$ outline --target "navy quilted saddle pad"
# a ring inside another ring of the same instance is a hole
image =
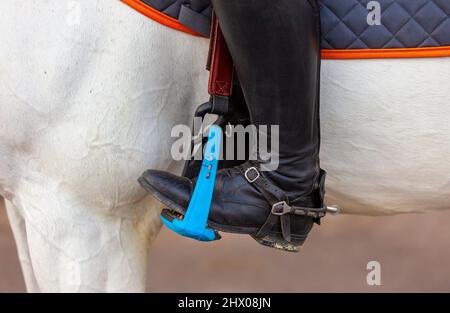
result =
[[[322,37],[322,49],[329,50],[394,49],[400,49],[448,47],[445,56],[450,56],[450,0],[382,0],[374,1],[380,5],[374,8],[373,1],[369,0],[319,0],[321,11]],[[205,37],[209,35],[210,19],[212,10],[210,0],[121,0],[127,4],[138,2],[156,12],[161,13]],[[375,9],[380,13],[378,22],[367,21],[369,16],[377,18]]]

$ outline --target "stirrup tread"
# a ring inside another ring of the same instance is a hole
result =
[[[220,150],[222,137],[222,129],[214,124],[211,128],[198,180],[193,194],[185,215],[181,220],[181,214],[175,215],[169,210],[164,210],[160,217],[162,221],[167,227],[180,235],[202,241],[213,241],[218,239],[217,232],[207,226],[208,218],[214,190],[215,182],[220,154]]]

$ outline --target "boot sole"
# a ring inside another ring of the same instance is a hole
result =
[[[249,235],[260,244],[264,246],[290,252],[299,252],[298,248],[302,245],[306,238],[306,236],[296,236],[292,235],[292,241],[288,242],[284,240],[281,233],[277,232],[271,232],[264,237],[260,238],[256,236],[260,228],[242,227],[218,224],[209,220],[208,219],[207,226],[217,231],[239,234],[245,234]],[[163,209],[162,215],[169,220],[184,218],[184,211],[187,210],[178,204],[165,196],[156,189],[142,176],[138,180],[139,184],[149,193],[162,203],[170,208]]]

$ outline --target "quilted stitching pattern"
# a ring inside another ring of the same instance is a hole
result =
[[[322,35],[322,48],[327,49],[367,49],[390,48],[408,48],[446,46],[450,46],[450,0],[377,0],[381,4],[382,14],[382,24],[370,26],[367,22],[367,5],[370,0],[319,0],[321,11]],[[178,18],[181,6],[186,6],[206,17],[211,17],[211,5],[210,0],[141,0],[154,8],[174,18]]]
[[[446,46],[450,46],[450,0],[377,0],[381,5],[381,25],[367,25],[367,5],[370,0],[320,0],[322,19],[322,46],[326,49],[407,48]]]
[[[180,10],[183,5],[187,6],[198,13],[199,13],[206,17],[211,17],[212,7],[210,0],[141,0],[145,3],[159,11],[167,15],[177,19],[179,16]]]
[[[209,18],[211,18],[212,10],[212,6],[210,0],[190,0],[190,3],[186,5],[189,7],[193,10]]]

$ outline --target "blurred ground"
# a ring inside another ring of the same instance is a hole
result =
[[[321,227],[316,227],[301,254],[287,254],[260,246],[251,239],[244,236],[226,235],[222,241],[211,244],[203,244],[176,236],[164,230],[155,243],[151,252],[148,285],[149,291],[170,292],[312,292],[316,291],[333,292],[355,291],[366,292],[391,292],[395,291],[412,292],[450,292],[450,226],[450,211],[442,213],[435,213],[424,215],[410,215],[378,218],[350,216],[328,217]],[[12,236],[3,207],[0,204],[0,292],[25,290]],[[382,286],[372,288],[366,284],[367,262],[372,260],[379,261],[382,267]]]

